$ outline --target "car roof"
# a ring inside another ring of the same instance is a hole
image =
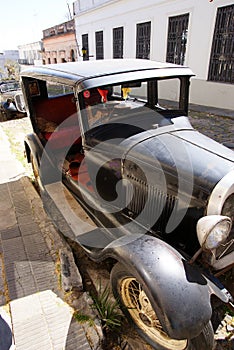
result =
[[[30,77],[43,80],[48,80],[62,83],[74,86],[82,82],[83,89],[84,88],[106,84],[116,83],[120,81],[134,80],[153,77],[163,78],[167,78],[175,76],[184,76],[186,75],[191,76],[195,74],[187,67],[173,64],[141,59],[110,59],[108,60],[98,60],[73,62],[36,66],[32,66],[20,72],[22,77]]]

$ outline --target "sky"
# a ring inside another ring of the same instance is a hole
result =
[[[69,13],[68,4],[72,15],[73,9],[72,5],[74,1],[68,0],[4,0],[4,6],[1,6],[0,17],[0,51],[17,49],[17,46],[35,42],[41,40],[43,35],[42,30],[64,22],[69,20]]]

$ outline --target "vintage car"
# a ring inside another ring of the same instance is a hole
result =
[[[213,348],[214,336],[211,320],[213,303],[216,297],[231,307],[233,300],[231,295],[214,276],[232,268],[234,263],[234,209],[234,152],[193,129],[187,117],[190,79],[194,73],[187,67],[138,59],[90,61],[47,65],[29,68],[21,73],[22,90],[34,132],[25,138],[25,148],[28,160],[32,164],[35,176],[45,207],[60,231],[66,236],[79,243],[91,259],[98,262],[110,258],[114,265],[110,277],[114,296],[120,300],[124,312],[145,340],[156,349],[172,350],[191,349],[208,350]]]
[[[15,117],[22,117],[26,115],[26,113],[24,107],[24,100],[22,99],[22,95],[19,82],[15,80],[5,80],[0,82],[0,121],[11,119]]]

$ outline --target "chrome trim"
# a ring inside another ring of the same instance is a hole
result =
[[[234,169],[233,169],[220,180],[213,190],[209,199],[207,209],[207,215],[221,215],[223,206],[227,198],[233,193],[234,193]]]

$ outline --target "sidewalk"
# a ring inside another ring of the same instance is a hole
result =
[[[11,153],[7,137],[0,126],[0,211],[0,350],[53,350],[75,350],[83,350],[100,349],[99,345],[101,334],[98,324],[93,328],[85,324],[79,324],[73,317],[74,309],[66,303],[66,292],[73,288],[79,293],[80,297],[76,302],[76,307],[82,311],[91,312],[88,307],[88,296],[82,292],[82,281],[78,270],[75,265],[72,254],[69,247],[53,226],[43,209],[41,201],[30,180],[25,176],[23,167],[14,157]]]

